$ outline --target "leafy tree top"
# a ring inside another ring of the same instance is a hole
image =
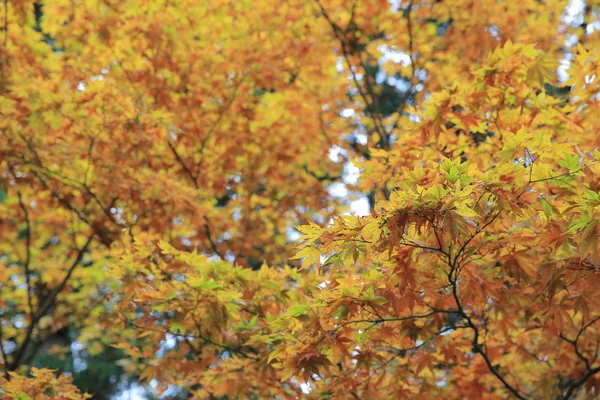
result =
[[[589,0],[574,16],[566,1],[354,1],[342,0],[284,1],[31,1],[15,0],[0,5],[4,23],[0,38],[0,342],[2,369],[0,397],[78,399],[86,396],[63,374],[37,368],[41,355],[74,360],[60,372],[78,373],[74,359],[91,361],[109,347],[122,357],[116,363],[130,378],[157,384],[159,393],[170,385],[197,398],[470,398],[476,399],[595,398],[600,388],[600,289],[598,105],[598,6]],[[347,215],[348,200],[334,196],[330,184],[343,185],[352,196],[367,196],[372,207],[370,216]],[[350,162],[362,172],[356,185],[346,179]]]

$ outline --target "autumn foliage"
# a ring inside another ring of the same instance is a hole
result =
[[[0,399],[105,399],[119,389],[115,381],[136,381],[155,392],[200,399],[510,399],[592,399],[600,397],[600,51],[599,2],[463,0],[210,0],[51,0],[4,0],[0,8]],[[357,198],[370,205],[370,212],[357,216],[349,206]],[[97,388],[82,379],[86,371],[94,371]]]

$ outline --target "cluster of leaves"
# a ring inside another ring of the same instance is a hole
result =
[[[64,375],[55,376],[52,370],[46,369],[38,369],[33,367],[31,371],[31,378],[11,373],[11,380],[3,384],[2,391],[3,389],[2,398],[25,400],[39,399],[40,400],[81,400],[88,399],[92,396],[81,394],[78,388],[72,384],[71,379]]]
[[[598,334],[598,297],[596,217],[589,216],[598,204],[596,191],[584,190],[586,178],[597,177],[597,154],[588,156],[585,164],[580,164],[579,156],[565,151],[566,157],[556,163],[555,156],[540,155],[538,137],[519,132],[525,139],[516,151],[536,157],[529,167],[514,162],[512,143],[506,145],[496,167],[483,173],[475,163],[444,159],[415,169],[392,194],[390,200],[379,204],[377,212],[366,218],[348,217],[336,219],[332,225],[318,234],[318,245],[312,244],[314,235],[303,244],[328,256],[322,267],[328,282],[310,306],[314,318],[294,332],[298,344],[285,350],[283,359],[293,363],[293,355],[309,352],[321,357],[316,368],[308,361],[299,365],[323,378],[325,391],[337,393],[340,376],[347,376],[344,385],[370,397],[385,390],[389,397],[415,395],[426,398],[458,392],[462,397],[475,398],[483,389],[500,397],[568,397],[584,383],[593,391],[596,386]]]
[[[141,371],[140,379],[155,379],[190,388],[201,382],[195,393],[201,399],[210,395],[238,397],[252,393],[262,396],[274,396],[282,393],[290,396],[299,388],[281,383],[278,371],[263,358],[277,345],[282,343],[282,338],[273,335],[274,327],[304,313],[308,308],[306,296],[316,290],[320,278],[315,274],[300,274],[297,269],[286,266],[280,269],[269,268],[265,263],[258,271],[236,267],[229,262],[209,260],[206,256],[177,250],[166,242],[142,235],[130,244],[125,241],[117,251],[120,261],[110,272],[122,282],[124,292],[114,296],[120,307],[116,308],[114,328],[118,329],[126,340],[116,346],[126,351],[131,357],[129,368]],[[247,379],[248,375],[261,376],[260,380]]]
[[[600,166],[598,108],[600,57],[595,21],[600,7],[589,0],[576,18],[565,11],[567,1],[451,1],[315,0],[213,1],[14,0],[0,5],[4,23],[0,38],[0,319],[1,398],[88,398],[62,372],[71,372],[78,383],[76,359],[92,362],[109,349],[117,359],[106,382],[119,382],[121,372],[165,394],[175,387],[195,398],[580,398],[596,398],[600,389]],[[373,213],[363,217],[344,214],[347,204],[332,194],[330,182],[368,197]],[[362,170],[358,184],[349,184],[344,174],[349,161]],[[58,373],[42,368],[48,359],[73,363]],[[566,79],[560,82],[556,69],[567,60]]]

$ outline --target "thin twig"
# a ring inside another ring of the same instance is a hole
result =
[[[190,179],[193,183],[195,188],[198,189],[199,187],[196,175],[192,172],[188,166],[177,151],[173,144],[169,139],[168,142],[167,140],[168,146],[175,157],[177,161],[186,173]]]
[[[406,321],[410,320],[427,318],[437,313],[435,310],[427,314],[408,316],[404,317],[390,318],[381,318],[373,320],[365,319],[358,320],[348,321],[339,325],[334,331],[336,331],[347,325],[358,323],[370,323],[375,325],[386,322],[393,322]]]
[[[211,230],[210,225],[210,221],[207,216],[203,216],[206,223],[205,222],[204,227],[207,239],[209,242],[213,251],[223,260],[225,260],[224,254],[221,254],[220,250],[218,248],[217,244],[212,238]]]

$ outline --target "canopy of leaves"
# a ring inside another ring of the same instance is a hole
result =
[[[119,390],[119,382],[138,381],[155,395],[203,399],[269,398],[560,399],[598,399],[600,388],[600,141],[600,69],[599,2],[587,0],[578,6],[562,0],[407,0],[260,0],[67,0],[4,0],[0,12],[0,399],[59,399],[108,398]],[[360,217],[348,212],[352,198],[368,199],[371,213]],[[359,168],[358,183],[349,175]]]

